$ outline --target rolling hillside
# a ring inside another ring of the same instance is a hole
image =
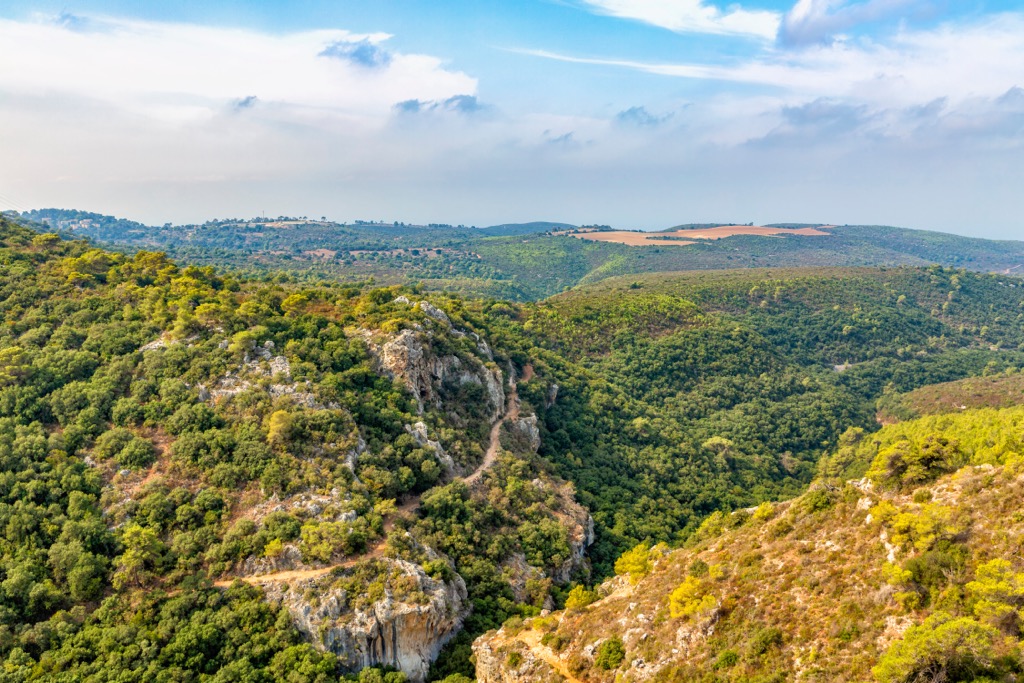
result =
[[[48,209],[24,213],[23,221],[61,229],[120,250],[159,249],[184,262],[229,267],[250,276],[285,273],[307,282],[327,277],[356,283],[371,278],[382,284],[420,283],[431,289],[523,301],[541,299],[579,285],[619,275],[653,272],[769,267],[941,265],[977,271],[1016,274],[1024,273],[1024,242],[982,240],[941,233],[877,226],[781,225],[757,229],[777,234],[738,234],[717,240],[716,226],[680,226],[671,233],[625,233],[628,245],[607,228],[596,228],[597,232],[573,234],[572,226],[556,223],[509,224],[480,229],[462,226],[361,223],[345,225],[303,218],[291,219],[216,220],[200,225],[151,227],[106,216],[76,211]]]
[[[822,479],[800,498],[707,518],[687,548],[673,552],[663,546],[640,545],[619,558],[616,577],[591,591],[581,588],[569,597],[565,611],[525,621],[515,620],[476,641],[477,677],[483,683],[566,680],[578,683],[661,681],[873,681],[891,683],[1017,680],[1022,664],[1020,646],[1024,581],[1018,547],[1024,530],[1021,425],[1024,408],[962,413],[952,420],[924,420],[886,428],[870,439],[851,430],[840,447],[871,471],[868,478],[851,481]]]
[[[600,582],[638,544],[685,544],[726,513],[802,494],[819,473],[855,471],[870,440],[850,451],[843,434],[874,431],[879,399],[931,385],[1024,367],[1024,291],[1014,278],[944,268],[768,269],[637,275],[607,279],[534,303],[431,293],[424,286],[308,281],[269,270],[249,279],[235,271],[181,264],[150,250],[123,254],[0,221],[0,658],[10,681],[189,680],[332,683],[357,675],[364,681],[464,681],[473,671],[471,644],[480,634],[565,604],[575,586]],[[276,221],[253,231],[294,231],[292,222]],[[586,245],[571,236],[550,244]]]

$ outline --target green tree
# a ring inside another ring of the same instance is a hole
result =
[[[950,682],[971,681],[992,669],[996,660],[995,645],[999,637],[998,630],[965,617],[956,618],[946,613],[940,612],[931,616],[920,625],[909,628],[903,638],[892,645],[873,669],[874,678],[881,683],[910,683],[920,681]]]

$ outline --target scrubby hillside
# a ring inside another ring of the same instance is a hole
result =
[[[925,386],[906,393],[889,393],[879,401],[878,420],[884,424],[931,414],[939,414],[985,407],[1001,408],[1024,403],[1024,372],[987,374],[981,377],[972,377],[961,380]]]
[[[163,249],[183,263],[228,267],[251,276],[287,276],[311,282],[326,277],[356,283],[372,277],[381,284],[420,284],[428,289],[515,300],[538,300],[577,286],[617,276],[642,273],[773,267],[874,266],[925,266],[936,264],[975,271],[1020,274],[1024,263],[1024,242],[985,240],[935,232],[880,226],[832,226],[789,224],[781,228],[823,228],[802,236],[737,235],[724,239],[689,239],[642,246],[583,240],[566,233],[571,225],[543,222],[478,229],[442,224],[415,226],[402,223],[360,222],[345,224],[302,218],[212,220],[200,225],[149,226],[109,216],[73,210],[43,209],[24,213],[20,218],[47,229],[66,230],[118,249]],[[646,242],[644,233],[627,233],[631,244]],[[588,226],[588,230],[608,230],[607,226]]]
[[[161,253],[118,254],[0,222],[0,652],[11,680],[248,680],[332,681],[357,672],[371,682],[392,666],[390,682],[471,674],[472,639],[514,617],[526,618],[563,603],[571,586],[607,577],[620,553],[640,543],[682,543],[709,515],[799,494],[822,467],[845,468],[842,460],[821,462],[849,426],[872,429],[878,397],[933,383],[1021,367],[1023,289],[1007,278],[942,269],[753,271],[616,279],[534,305],[424,293],[419,287],[296,283],[286,276],[249,280],[207,267],[182,267]]]
[[[230,279],[208,269],[180,268],[160,254],[143,252],[127,257],[0,223],[0,519],[4,530],[0,558],[0,644],[11,680],[196,680],[202,674],[249,680],[329,680],[367,666],[394,665],[420,681],[443,645],[464,628],[477,632],[545,602],[555,582],[586,575],[585,546],[592,539],[589,518],[567,487],[538,461],[529,407],[517,404],[514,366],[488,346],[454,299],[444,303],[447,311],[390,289],[360,290],[335,286],[291,290]],[[391,633],[376,645],[367,636]]]
[[[1023,291],[1009,278],[935,269],[844,269],[710,272],[617,278],[516,310],[499,303],[488,307],[491,335],[516,358],[530,358],[538,378],[520,385],[520,393],[538,408],[543,454],[563,477],[572,481],[597,522],[598,539],[591,557],[607,571],[619,553],[641,541],[681,542],[714,510],[743,508],[767,499],[783,499],[801,492],[814,476],[819,459],[848,427],[875,428],[876,400],[884,394],[1024,365]]]
[[[475,643],[478,679],[483,683],[502,681],[876,681],[890,683],[929,681],[1016,680],[1023,664],[1019,644],[1024,624],[1024,568],[1020,561],[1020,540],[1024,533],[1024,437],[1021,407],[999,411],[967,412],[944,421],[929,419],[886,428],[870,439],[855,431],[845,435],[843,448],[869,457],[870,477],[849,482],[822,478],[807,494],[789,501],[707,518],[688,547],[678,551],[640,545],[622,556],[616,566],[620,575],[591,592],[580,587],[571,594],[565,611],[523,622],[511,622]]]

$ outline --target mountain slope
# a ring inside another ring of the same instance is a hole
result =
[[[481,229],[447,225],[414,226],[396,223],[359,223],[343,225],[324,220],[293,218],[211,221],[201,225],[149,227],[107,216],[70,210],[47,209],[24,213],[22,220],[48,225],[122,249],[160,249],[187,263],[226,265],[251,275],[285,271],[301,279],[338,278],[351,282],[373,278],[384,284],[420,283],[432,289],[518,300],[538,300],[576,286],[615,276],[642,273],[768,267],[943,265],[978,271],[1017,274],[1024,272],[1024,242],[984,240],[940,233],[881,226],[825,226],[823,236],[772,236],[740,235],[723,239],[689,240],[679,245],[639,246],[584,240],[568,234],[543,234],[573,227],[547,222],[502,225]]]
[[[954,423],[919,422],[885,429],[875,440],[883,443],[870,479],[846,483],[824,480],[798,499],[707,519],[690,548],[676,551],[642,546],[624,556],[617,567],[623,575],[602,585],[596,602],[583,591],[566,611],[523,623],[513,622],[475,643],[480,683],[566,679],[581,681],[860,681],[872,679],[886,683],[921,681],[1013,680],[1021,665],[1019,645],[1024,574],[1019,558],[1019,540],[1024,532],[1021,422],[1024,409],[1014,408],[982,415],[961,414]],[[984,445],[968,434],[981,421],[998,446]],[[878,448],[851,432],[844,448]],[[910,479],[895,463],[916,465]],[[936,458],[934,444],[942,442],[947,450]]]
[[[876,400],[885,393],[963,377],[1021,364],[1023,288],[1009,288],[1012,279],[937,269],[844,269],[710,272],[612,279],[515,311],[491,306],[490,337],[516,357],[530,357],[538,378],[520,385],[520,395],[537,409],[542,443],[540,451],[559,475],[575,484],[581,501],[593,512],[599,533],[590,557],[606,572],[618,554],[639,541],[683,541],[707,514],[794,495],[811,481],[820,458],[847,427],[873,428]]]
[[[839,269],[650,275],[610,280],[531,305],[426,293],[419,287],[299,283],[279,273],[259,279],[176,263],[158,252],[121,254],[0,222],[0,657],[15,680],[148,680],[163,672],[174,680],[254,680],[335,681],[360,669],[397,665],[413,680],[469,674],[472,639],[514,617],[532,617],[564,600],[569,586],[609,575],[619,554],[641,542],[685,542],[709,515],[801,493],[849,426],[872,429],[877,399],[885,393],[1022,366],[1021,289],[1008,278],[942,269]],[[370,232],[420,234],[419,228],[374,225]],[[299,227],[252,226],[290,234]]]

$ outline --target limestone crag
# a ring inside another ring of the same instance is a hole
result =
[[[447,476],[453,476],[456,469],[456,465],[453,458],[443,447],[439,441],[429,439],[427,425],[421,421],[410,425],[405,425],[405,429],[413,438],[420,447],[429,448],[433,450],[437,459],[445,469]]]
[[[268,587],[269,598],[278,600],[288,608],[297,627],[318,648],[336,654],[345,671],[354,672],[370,666],[392,666],[404,672],[413,683],[424,681],[430,665],[443,647],[460,629],[470,609],[465,584],[457,574],[449,582],[431,578],[417,564],[395,559],[380,559],[399,578],[400,582],[389,582],[383,598],[366,607],[353,609],[349,606],[358,596],[349,596],[330,574],[294,582],[291,586],[279,584]],[[401,583],[401,593],[393,588]]]
[[[273,399],[288,397],[297,406],[313,409],[338,408],[336,404],[324,405],[308,390],[309,382],[296,384],[292,379],[290,364],[286,357],[274,354],[274,343],[268,340],[262,347],[258,347],[247,353],[237,370],[229,372],[209,387],[199,384],[200,399],[214,403],[226,400],[262,384],[265,379],[276,380],[266,386],[266,390]]]
[[[567,531],[571,554],[561,565],[549,572],[550,577],[557,583],[566,583],[578,572],[589,573],[590,567],[586,552],[595,539],[594,520],[586,509],[576,501],[572,484],[566,483],[558,486],[555,482],[536,479],[532,483],[536,486],[553,490],[558,495],[559,505],[554,515]]]
[[[479,358],[473,357],[464,358],[454,355],[436,355],[430,345],[431,333],[423,330],[405,329],[380,343],[376,342],[370,333],[365,334],[370,351],[375,356],[382,371],[404,383],[417,400],[420,411],[428,404],[441,408],[440,389],[445,382],[452,381],[482,385],[486,391],[489,416],[492,421],[498,419],[504,409],[505,401],[502,372],[496,368],[487,368]]]
[[[554,681],[565,680],[548,664],[523,643],[517,640],[504,638],[505,633],[503,628],[497,632],[493,638],[479,638],[473,644],[472,648],[475,660],[476,678],[479,683],[521,683],[525,681]]]
[[[516,433],[522,438],[533,452],[537,452],[541,445],[541,438],[538,423],[538,419],[536,415],[525,416],[515,420],[509,421],[505,427],[510,431]]]

